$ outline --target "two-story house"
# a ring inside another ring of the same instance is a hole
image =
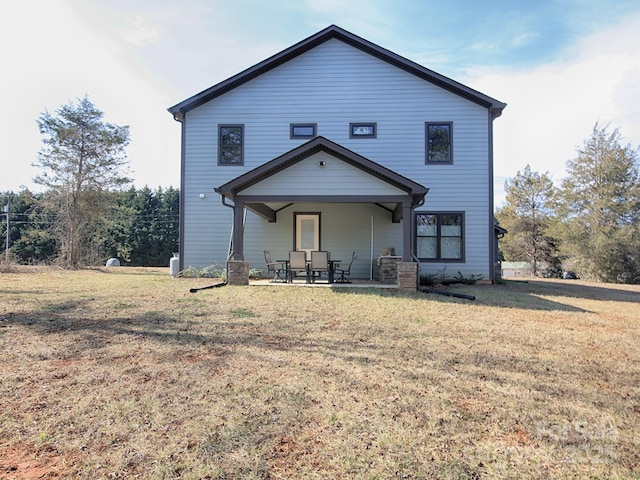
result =
[[[168,109],[182,126],[180,253],[180,268],[223,265],[229,258],[247,261],[252,268],[265,268],[263,251],[269,250],[274,258],[286,259],[290,249],[329,250],[333,258],[349,259],[355,250],[352,278],[375,278],[378,255],[391,246],[403,262],[419,262],[420,272],[477,275],[493,280],[496,246],[493,216],[492,124],[507,105],[335,26],[331,26],[250,68]]]

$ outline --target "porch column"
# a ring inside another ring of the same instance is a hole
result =
[[[402,229],[403,235],[403,251],[402,262],[412,262],[412,237],[413,231],[412,226],[413,224],[412,209],[410,200],[404,200],[402,205],[403,215],[403,225]]]
[[[236,198],[234,205],[233,242],[233,260],[244,260],[243,247],[244,227],[243,223],[244,201],[240,200]]]

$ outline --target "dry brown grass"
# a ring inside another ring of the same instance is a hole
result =
[[[490,478],[640,478],[640,288],[564,281],[535,281],[494,286],[463,286],[456,290],[477,296],[475,302],[434,295],[369,289],[226,287],[190,294],[188,289],[211,280],[170,279],[167,270],[119,268],[69,272],[51,269],[23,269],[0,276],[0,478],[143,478],[147,479],[410,478],[467,479]]]

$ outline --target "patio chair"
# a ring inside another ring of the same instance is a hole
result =
[[[327,251],[311,251],[311,264],[309,268],[310,273],[311,281],[315,283],[316,278],[321,278],[322,273],[326,273],[329,277],[329,255]]]
[[[285,273],[286,276],[286,262],[273,262],[270,251],[264,251],[265,262],[267,266],[268,275],[272,277],[270,281],[273,282],[282,282],[286,281],[286,278],[282,278],[281,274]]]
[[[350,271],[356,255],[356,254],[355,250],[352,254],[352,256],[347,268],[340,268],[336,267],[334,271],[334,276],[337,272],[340,276],[336,281],[335,279],[335,283],[351,283],[351,281],[344,277],[350,275]]]
[[[304,271],[306,279],[306,282],[309,283],[309,273],[306,256],[306,251],[289,251],[289,259],[287,275],[288,282],[292,283],[295,275]]]

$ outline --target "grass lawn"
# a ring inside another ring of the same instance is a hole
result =
[[[369,289],[226,287],[189,293],[189,288],[209,284],[209,279],[170,279],[167,269],[105,268],[73,272],[42,268],[27,268],[0,274],[0,478],[175,479],[455,479],[640,478],[640,286],[591,284],[581,281],[541,280],[448,288],[477,296],[475,302],[425,293]]]

